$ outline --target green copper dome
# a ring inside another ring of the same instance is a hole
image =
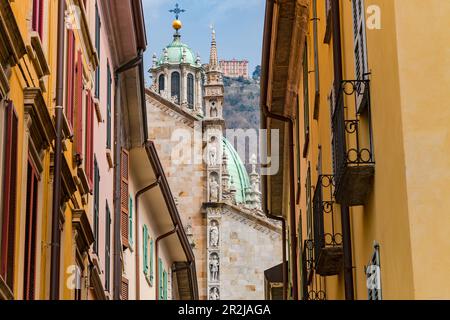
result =
[[[245,203],[246,199],[246,191],[250,186],[250,180],[246,169],[239,155],[231,143],[225,138],[223,138],[224,151],[226,154],[228,159],[227,166],[228,171],[236,189],[236,203]]]
[[[165,49],[167,50],[168,62],[170,64],[182,64],[183,50],[185,50],[186,55],[184,63],[190,64],[194,66],[196,65],[196,57],[192,50],[185,44],[181,42],[179,35],[175,35],[172,43],[168,45]],[[158,62],[158,66],[165,62],[165,56],[164,51]]]

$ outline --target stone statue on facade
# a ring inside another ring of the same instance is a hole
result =
[[[219,256],[218,258],[217,254],[212,254],[210,257],[209,265],[210,267],[210,277],[211,281],[219,281]]]
[[[216,221],[213,221],[211,226],[210,229],[210,246],[216,248],[218,247],[219,243],[219,229]]]
[[[216,177],[215,176],[211,176],[210,181],[210,187],[209,185],[210,192],[210,202],[218,202],[219,200],[219,184]]]
[[[220,299],[220,295],[219,290],[217,287],[212,287],[210,291],[209,300],[218,300]]]

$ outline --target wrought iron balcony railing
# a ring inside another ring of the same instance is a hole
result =
[[[314,267],[314,241],[310,239],[304,241],[303,254],[302,252],[303,270],[303,300],[326,300],[327,297],[325,287],[325,283],[324,278],[317,274],[316,273]]]
[[[375,162],[373,149],[370,104],[370,93],[369,80],[346,80],[341,83],[336,97],[332,97],[331,109],[332,119],[332,136],[333,158],[335,181],[336,188],[335,193],[336,201],[340,204],[349,206],[364,205],[371,187],[374,173],[374,168]],[[355,96],[354,109],[347,106],[351,101],[350,96]]]
[[[315,268],[316,273],[323,276],[330,276],[339,274],[343,266],[343,255],[342,236],[340,222],[339,218],[336,214],[334,196],[334,180],[332,175],[320,175],[317,182],[313,200],[314,220],[314,246]]]

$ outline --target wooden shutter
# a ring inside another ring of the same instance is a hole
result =
[[[79,166],[83,159],[83,76],[82,53],[80,49],[77,54],[77,60],[75,68],[75,97],[74,110],[76,118],[76,123],[75,127],[76,133],[75,140],[76,144],[75,148],[76,152],[76,158]]]
[[[43,38],[43,23],[44,5],[44,1],[42,0],[33,0],[33,7],[32,26],[32,30],[37,32],[42,40]]]
[[[306,157],[309,144],[310,134],[309,101],[309,72],[308,67],[309,69],[308,56],[308,47],[306,41],[305,42],[303,61],[303,91],[304,113],[304,127],[305,141],[305,145],[304,149],[303,156]]]
[[[100,61],[101,54],[100,53],[101,48],[100,43],[100,36],[101,24],[99,12],[97,4],[96,3],[95,9],[96,13],[95,26],[95,44],[97,53],[99,60]],[[97,99],[100,99],[100,63],[99,64],[96,70],[95,77],[95,95]]]
[[[129,207],[128,209],[129,185],[129,155],[128,150],[122,149],[121,162],[121,227],[122,243],[125,248],[129,248],[128,237],[129,239],[128,230],[128,224],[129,219],[128,214]]]
[[[352,0],[353,8],[354,39],[355,68],[355,74],[356,80],[366,80],[368,71],[367,58],[366,36],[365,21],[365,9],[364,0]],[[356,110],[359,110],[361,104],[363,100],[365,87],[360,84],[357,85],[356,100]]]
[[[143,271],[145,275],[148,275],[148,230],[146,225],[144,225],[143,228]]]
[[[110,267],[111,261],[110,257],[111,253],[110,245],[111,237],[111,217],[108,202],[106,202],[106,225],[105,246],[105,288],[108,292],[110,289]]]
[[[92,96],[91,91],[88,91],[86,95],[86,140],[85,144],[86,144],[85,166],[86,174],[88,178],[92,190],[93,178],[93,159],[94,127],[94,105]]]
[[[160,257],[158,262],[159,264],[158,270],[159,286],[159,299],[162,300],[163,300],[164,296],[164,289],[163,272],[163,263],[161,259]]]
[[[33,300],[35,299],[36,257],[36,236],[37,214],[38,177],[35,169],[30,160],[28,163],[27,178],[27,201],[26,208],[25,241],[24,268],[24,279],[23,300]]]
[[[66,112],[67,120],[73,129],[73,119],[74,97],[74,86],[75,64],[75,39],[73,30],[69,29],[67,33],[67,77],[66,100]]]
[[[129,236],[129,245],[132,246],[133,244],[133,201],[131,196],[130,194],[129,201],[129,223],[128,227],[129,231],[128,230]]]
[[[99,227],[99,194],[100,196],[99,189],[100,175],[98,166],[97,161],[98,160],[94,159],[94,242],[94,250],[97,254],[98,253],[98,249]]]
[[[152,239],[150,239],[150,254],[149,252],[150,258],[150,267],[149,265],[150,271],[150,286],[153,286],[154,274],[154,240]]]
[[[0,273],[12,292],[14,289],[14,271],[15,249],[16,208],[17,186],[17,156],[18,120],[11,101],[6,107],[5,125],[4,162],[4,179],[3,202],[3,215],[1,239],[1,248]]]
[[[122,276],[121,287],[121,300],[129,300],[129,282],[127,278],[123,277]]]
[[[110,68],[108,63],[107,70],[107,142],[106,140],[107,149],[111,149],[111,131],[112,127],[111,108],[111,96],[112,84],[111,73]]]
[[[166,271],[164,271],[163,274],[163,299],[166,300],[168,299],[168,275]]]

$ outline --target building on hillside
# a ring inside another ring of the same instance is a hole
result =
[[[213,35],[209,64],[203,66],[200,60],[186,44],[182,43],[180,34],[181,22],[176,20],[173,25],[176,30],[172,42],[164,49],[161,57],[153,56],[153,64],[150,70],[155,83],[146,91],[149,138],[157,149],[168,180],[195,256],[200,299],[216,300],[221,299],[264,299],[264,270],[281,262],[281,229],[278,223],[265,217],[260,208],[260,178],[254,163],[252,172],[248,173],[237,151],[224,135],[223,104],[224,95],[223,76],[219,66],[215,31]]]
[[[421,0],[360,0],[344,1],[292,0],[281,2],[267,1],[261,85],[261,108],[264,113],[263,128],[282,130],[279,135],[289,137],[281,144],[282,170],[275,176],[269,176],[263,183],[265,210],[287,219],[290,238],[288,256],[292,272],[288,274],[287,281],[292,293],[289,298],[311,300],[338,299],[446,299],[450,298],[449,280],[450,257],[438,253],[448,251],[450,240],[445,236],[450,222],[446,209],[450,203],[445,187],[450,181],[448,170],[449,125],[450,112],[441,102],[449,99],[450,64],[445,55],[450,49],[450,38],[446,21],[435,20],[437,11],[444,16],[450,14],[450,4],[439,1],[428,1],[425,7]],[[420,15],[420,27],[411,35],[411,25],[416,25]],[[295,207],[279,199],[290,199]],[[287,61],[282,53],[291,52]]]
[[[231,60],[220,60],[219,65],[221,69],[223,76],[233,78],[237,78],[241,77],[245,79],[249,79],[250,78],[249,71],[249,65],[248,67],[249,61],[247,60],[241,60],[233,59]]]

